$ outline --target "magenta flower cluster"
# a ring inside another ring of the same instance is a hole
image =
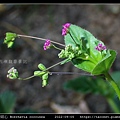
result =
[[[67,34],[68,30],[68,28],[69,28],[71,24],[69,23],[67,23],[63,25],[62,34],[63,36]]]
[[[105,47],[102,43],[100,43],[94,48],[99,51],[104,50],[106,49],[106,45]]]
[[[51,43],[49,39],[48,38],[44,44],[43,48],[45,49],[43,50],[47,50],[51,45]]]

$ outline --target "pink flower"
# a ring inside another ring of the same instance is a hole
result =
[[[106,45],[105,47],[102,43],[100,43],[94,48],[99,51],[104,50],[106,49]]]
[[[63,36],[67,34],[68,30],[68,28],[69,28],[71,24],[69,23],[67,23],[63,25],[62,34]]]
[[[43,50],[47,50],[51,45],[51,43],[49,39],[48,38],[44,44],[43,48],[45,49]]]

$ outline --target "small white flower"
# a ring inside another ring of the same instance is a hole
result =
[[[8,69],[8,73],[9,73],[13,72],[14,68],[13,66],[9,71]]]
[[[7,73],[7,78],[9,78],[9,75]]]
[[[8,78],[12,76],[12,74],[10,73],[8,74],[7,75]]]
[[[16,69],[13,67],[9,70],[8,71],[7,77],[11,79],[15,79],[18,78],[18,73],[17,69]]]
[[[13,72],[16,73],[17,71],[18,70],[14,69]]]

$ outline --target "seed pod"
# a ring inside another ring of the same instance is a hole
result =
[[[42,70],[46,70],[46,68],[41,62],[38,66],[39,69]]]
[[[46,86],[48,83],[48,73],[44,73],[46,74],[42,75],[42,87]]]
[[[42,80],[47,80],[48,78],[48,73],[46,73],[42,75]]]
[[[46,80],[42,80],[42,87],[45,87],[48,83],[48,79]]]
[[[43,77],[41,76],[45,74],[45,72],[41,71],[35,71],[34,73],[34,77],[35,76]]]

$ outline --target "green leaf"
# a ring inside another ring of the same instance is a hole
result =
[[[116,52],[113,50],[109,50],[111,51],[108,51],[106,55],[102,60],[97,63],[96,64],[91,61],[87,60],[77,59],[73,59],[72,62],[74,65],[76,67],[85,71],[89,72],[94,75],[97,75],[104,74],[104,72],[109,70],[111,67],[116,57]]]
[[[104,82],[103,79],[99,78],[96,79],[95,77],[95,79],[91,77],[85,76],[81,76],[79,77],[68,81],[63,84],[63,88],[66,90],[72,90],[79,93],[87,94],[89,93],[102,95],[106,97],[113,97],[114,95],[114,91],[105,80]]]
[[[13,112],[14,107],[16,102],[16,97],[14,93],[10,91],[6,91],[0,94],[0,113],[9,113]]]
[[[94,69],[95,65],[94,63],[88,60],[77,59],[73,59],[72,62],[74,66],[84,71],[92,73],[90,72]]]
[[[73,45],[71,46],[76,47],[76,42],[77,44],[77,45],[81,47],[83,50],[83,47],[85,51],[86,49],[87,53],[89,53],[92,57],[93,58],[98,59],[100,56],[99,57],[100,53],[101,52],[96,51],[95,48],[98,43],[102,43],[103,45],[105,44],[101,41],[97,39],[88,31],[78,26],[71,24],[69,29],[70,29],[69,33],[71,34],[67,34],[64,38],[66,47],[68,45]],[[82,47],[81,46],[82,44]],[[96,56],[97,55],[99,56]]]
[[[94,75],[98,75],[102,74],[106,71],[107,72],[109,70],[113,63],[116,57],[116,52],[113,50],[108,50],[98,51],[94,48],[100,43],[102,43],[104,46],[104,43],[96,38],[88,31],[78,26],[71,24],[68,31],[67,35],[64,36],[65,45],[71,45],[75,48],[78,47],[80,52],[81,50],[82,52],[79,56],[75,56],[71,61],[72,62],[74,66],[87,72],[89,72]]]
[[[111,67],[116,57],[116,51],[112,50],[110,50],[106,53],[108,54],[99,62],[98,63],[95,67],[92,72],[93,75],[98,75],[103,73],[104,75],[104,72],[108,71]]]

